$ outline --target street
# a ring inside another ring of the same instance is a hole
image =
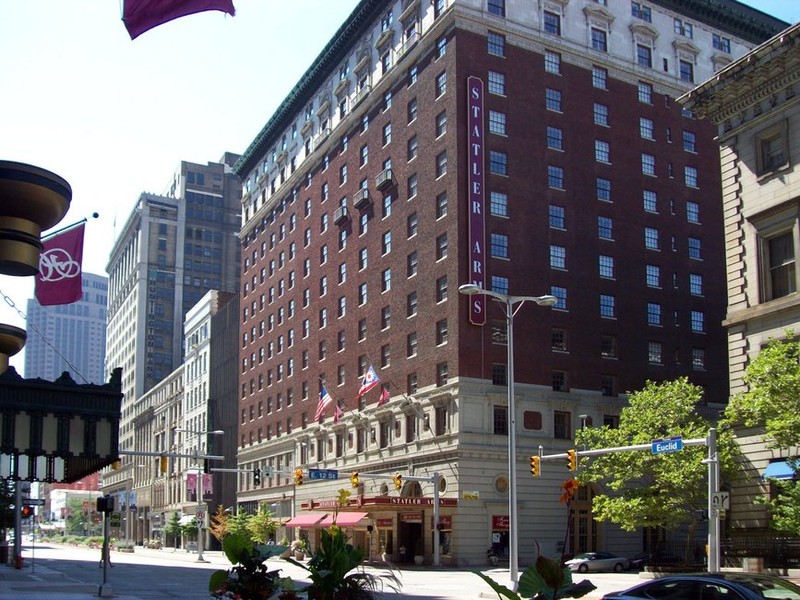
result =
[[[137,547],[134,553],[111,552],[112,567],[107,570],[107,583],[117,600],[203,600],[208,598],[207,587],[210,574],[215,569],[227,569],[230,565],[220,552],[204,552],[207,563],[197,563],[195,554],[170,549],[152,550]],[[6,566],[0,567],[0,600],[85,600],[97,597],[99,585],[103,582],[103,570],[99,567],[100,551],[86,548],[45,544],[32,546],[28,542],[24,548],[25,566],[19,570]],[[497,598],[490,588],[469,570],[441,569],[418,567],[395,571],[402,583],[400,594],[387,590],[379,597],[403,599],[424,598],[432,600],[477,600],[481,598]],[[576,575],[575,580],[590,579],[599,589],[585,598],[596,599],[610,591],[626,588],[638,581],[638,573]],[[302,585],[305,580],[305,571],[278,558],[269,560],[270,568],[281,569],[281,576],[290,576]],[[502,583],[508,574],[507,569],[495,568],[482,571]],[[368,566],[368,570],[379,573],[380,567]]]

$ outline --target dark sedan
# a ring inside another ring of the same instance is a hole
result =
[[[767,599],[800,600],[800,587],[792,583],[777,577],[742,573],[715,573],[705,574],[668,576],[637,585],[625,591],[615,592],[603,596],[603,600],[634,600],[641,599],[664,600],[748,600]]]

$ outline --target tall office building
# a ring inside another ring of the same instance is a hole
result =
[[[42,306],[34,297],[27,301],[27,325],[28,337],[25,348],[25,378],[39,378],[54,381],[66,370],[77,383],[103,384],[106,380],[105,366],[106,314],[108,279],[104,276],[83,272],[82,277],[82,298],[75,303],[55,306]]]
[[[231,168],[240,156],[226,152],[219,162],[204,165],[182,161],[164,195],[142,193],[118,235],[109,260],[108,332],[106,358],[107,370],[122,366],[122,388],[124,395],[119,443],[122,450],[134,448],[135,402],[181,365],[188,349],[184,347],[184,322],[187,312],[210,290],[236,290],[239,285],[240,255],[239,231],[241,204],[241,184]],[[123,457],[121,470],[108,473],[103,486],[130,489],[131,461]]]
[[[544,461],[541,478],[528,475],[528,458],[542,447],[547,455],[571,449],[576,427],[615,425],[627,392],[647,382],[685,376],[705,389],[705,403],[727,400],[724,261],[719,161],[713,126],[682,110],[673,100],[787,25],[734,1],[512,0],[362,0],[248,148],[235,168],[243,182],[239,465],[270,473],[256,486],[250,477],[240,477],[240,504],[289,503],[296,516],[289,526],[305,526],[313,542],[345,479],[355,472],[350,505],[339,517],[370,556],[482,565],[489,545],[503,557],[510,555],[509,504],[519,510],[515,530],[523,565],[540,551],[548,555],[606,549],[637,552],[643,539],[592,519],[593,488],[582,488],[573,503],[571,532],[564,547],[566,514],[558,501],[560,483],[570,475],[565,461]],[[556,297],[554,308],[515,305],[515,414],[508,413],[508,335],[504,309],[487,297],[459,295],[459,286],[470,283],[499,294]],[[316,479],[294,486],[286,468],[311,468]],[[318,424],[315,417],[322,382],[333,400]],[[517,461],[509,478],[509,425],[515,426]],[[371,366],[381,382],[363,396],[358,393]]]

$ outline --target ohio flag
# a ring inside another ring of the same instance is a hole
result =
[[[371,389],[378,385],[380,380],[373,366],[371,364],[362,379],[360,388],[355,399],[357,400]]]

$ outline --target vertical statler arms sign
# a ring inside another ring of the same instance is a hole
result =
[[[483,81],[476,77],[472,76],[467,79],[468,133],[468,162],[469,242],[470,243],[469,258],[470,283],[485,289],[485,225],[484,208],[485,204],[484,177]],[[470,306],[469,311],[470,322],[476,325],[484,325],[486,321],[485,311],[486,297],[482,294],[475,294],[469,297]]]

